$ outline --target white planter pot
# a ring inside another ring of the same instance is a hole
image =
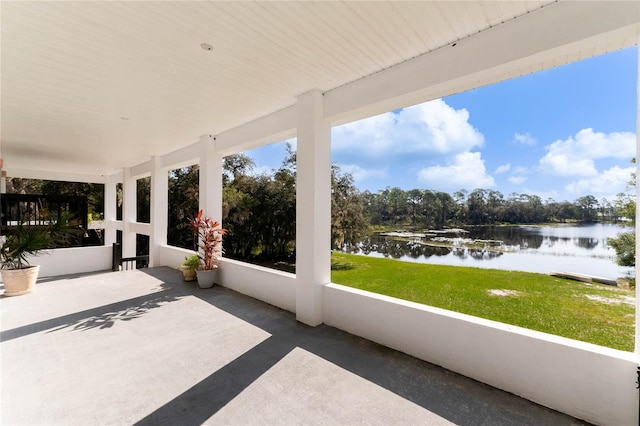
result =
[[[196,270],[198,284],[200,288],[209,288],[213,287],[216,276],[217,269],[212,270]]]
[[[16,296],[25,294],[34,291],[40,267],[38,264],[24,269],[6,270],[1,270],[1,273],[4,285],[4,296]]]

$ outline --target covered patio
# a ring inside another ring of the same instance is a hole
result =
[[[193,283],[184,283],[178,270],[161,267],[144,270],[65,276],[40,281],[36,292],[28,297],[4,298],[0,315],[2,348],[2,424],[147,424],[151,425],[244,424],[438,424],[565,425],[583,423],[515,396],[326,325],[311,328],[296,321],[293,314],[220,286],[203,292]]]
[[[288,423],[416,423],[448,421],[460,424],[527,422],[527,416],[555,424],[558,415],[424,363],[420,359],[586,421],[604,424],[635,424],[638,419],[637,369],[640,351],[637,326],[635,353],[623,352],[343,287],[330,281],[331,130],[333,126],[639,44],[640,8],[634,1],[519,1],[473,2],[42,2],[2,1],[0,193],[6,177],[104,183],[105,246],[55,250],[39,259],[42,277],[37,294],[2,300],[2,416],[6,423],[117,423],[169,421],[175,415],[186,416],[180,423],[278,423],[281,416]],[[222,218],[222,159],[226,156],[293,137],[297,138],[296,275],[223,259],[218,288],[201,294],[176,283],[175,268],[189,252],[167,244],[168,172],[188,165],[199,164],[199,205],[210,218]],[[122,231],[123,257],[135,255],[137,235],[149,236],[151,272],[93,274],[111,268],[111,245]],[[151,177],[151,222],[137,222],[136,180]],[[32,395],[33,408],[19,409],[13,389]],[[116,214],[116,187],[123,187],[122,218]],[[206,402],[201,398],[213,387],[219,394]]]

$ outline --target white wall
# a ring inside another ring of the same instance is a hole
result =
[[[194,251],[167,245],[163,245],[159,251],[159,257],[156,264],[158,266],[166,266],[178,269],[179,265],[184,261],[185,257],[192,255]]]
[[[238,292],[252,297],[291,312],[295,312],[296,298],[296,275],[230,259],[221,259],[217,280],[217,283]],[[193,251],[171,246],[162,246],[160,264],[171,267],[177,268],[186,256],[193,254]]]
[[[422,305],[334,284],[324,287],[323,308],[324,323],[393,348],[578,418],[598,424],[621,425],[638,424],[638,393],[636,386],[638,360],[633,353],[619,351]]]
[[[219,275],[219,279],[221,284],[226,287],[255,298],[280,308],[294,313],[296,309],[296,279],[294,274],[288,273],[229,259],[222,259]]]
[[[98,271],[111,270],[112,266],[112,246],[93,246],[87,247],[61,248],[42,252],[40,256],[32,256],[28,258],[29,263],[33,265],[40,265],[39,277],[45,277]]]

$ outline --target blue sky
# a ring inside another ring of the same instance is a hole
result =
[[[584,195],[592,195],[612,201],[617,193],[626,191],[633,167],[629,161],[635,156],[638,70],[637,51],[634,47],[395,111],[333,128],[332,133],[332,161],[353,175],[358,188],[374,192],[389,187],[432,189],[452,193],[460,189],[471,191],[476,188],[495,189],[507,196],[514,192],[540,195],[543,199],[572,200]],[[285,153],[284,142],[245,152],[256,161],[256,172],[268,172],[280,164]]]

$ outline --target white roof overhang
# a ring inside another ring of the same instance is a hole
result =
[[[513,1],[352,2],[348,1],[306,2],[41,2],[1,1],[1,109],[0,148],[5,170],[13,177],[27,170],[92,176],[110,174],[194,144],[203,133],[215,135],[218,150],[230,153],[291,134],[296,119],[295,106],[298,95],[316,89],[325,93],[324,116],[337,124],[440,97],[638,44],[640,29],[640,5],[634,1]],[[211,44],[212,51],[201,49],[201,42]]]

